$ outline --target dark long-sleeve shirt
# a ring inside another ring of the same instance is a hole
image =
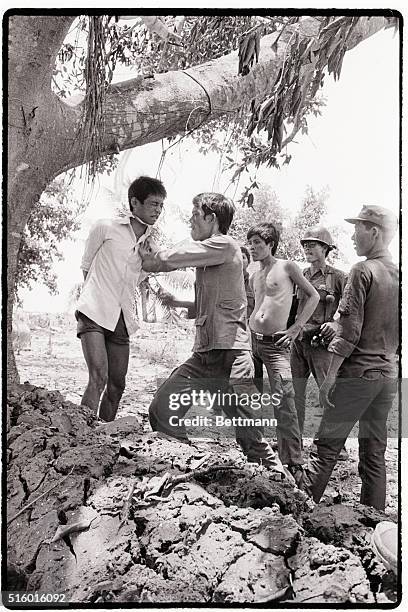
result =
[[[145,271],[168,271],[191,266],[196,268],[195,299],[195,322],[196,330],[194,351],[203,352],[218,349],[250,350],[249,338],[246,326],[246,301],[242,263],[242,255],[238,243],[228,235],[218,234],[201,241],[186,241],[172,248],[155,253],[154,258],[143,264]],[[189,317],[194,313],[189,307]]]
[[[339,374],[344,377],[361,377],[367,370],[380,370],[383,375],[392,377],[398,375],[397,354],[399,339],[399,272],[388,251],[383,251],[374,257],[358,263],[351,268],[348,279],[339,308],[340,316],[338,333],[331,343],[328,350],[346,357]]]
[[[347,280],[347,276],[343,271],[326,264],[324,269],[319,269],[313,275],[310,266],[303,271],[305,277],[319,293],[320,300],[314,312],[307,322],[305,329],[314,328],[319,326],[325,322],[332,321],[342,296]],[[299,302],[299,312],[305,297],[303,292],[298,289],[297,291]],[[333,296],[333,301],[326,301],[327,294]]]

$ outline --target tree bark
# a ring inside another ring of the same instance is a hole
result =
[[[21,238],[31,210],[47,185],[59,174],[89,160],[84,157],[84,143],[79,139],[82,105],[72,107],[60,100],[51,89],[52,75],[56,56],[75,16],[37,16],[9,15],[7,23],[9,48],[8,65],[8,180],[7,191],[8,205],[7,284],[8,378],[9,382],[18,380],[11,341],[12,315],[14,299],[16,271]],[[106,125],[102,150],[104,154],[135,147],[188,131],[209,120],[226,113],[233,113],[245,103],[255,98],[261,99],[269,93],[285,55],[289,31],[280,38],[276,54],[271,47],[277,35],[273,34],[262,38],[259,61],[247,76],[239,76],[237,52],[186,70],[157,75],[147,89],[145,81],[139,78],[111,86],[107,95],[105,111]],[[388,23],[382,16],[361,21],[349,42],[349,49],[383,28]],[[300,21],[300,37],[316,33],[319,24],[313,17]]]

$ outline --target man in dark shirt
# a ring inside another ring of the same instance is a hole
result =
[[[190,316],[195,316],[196,331],[193,355],[173,372],[157,391],[149,408],[150,423],[153,430],[162,432],[183,441],[188,441],[184,417],[194,402],[194,393],[203,390],[212,392],[214,397],[223,397],[221,408],[236,425],[236,438],[248,460],[262,464],[284,476],[291,477],[262,434],[262,427],[257,424],[259,404],[251,400],[260,395],[253,381],[254,371],[246,322],[246,303],[241,252],[238,243],[227,234],[235,210],[232,201],[218,193],[203,193],[193,198],[193,209],[190,221],[192,240],[158,252],[152,257],[148,248],[140,250],[143,260],[143,269],[148,272],[170,271],[187,267],[196,267],[195,302],[189,310]],[[233,393],[228,393],[231,385]],[[242,398],[250,398],[248,403]]]
[[[385,509],[386,477],[384,455],[387,444],[387,418],[397,391],[399,330],[399,272],[397,266],[392,262],[388,247],[397,229],[397,219],[391,211],[383,207],[371,205],[364,206],[357,217],[345,220],[355,225],[353,239],[357,255],[367,257],[351,268],[339,309],[340,314],[339,329],[329,347],[332,357],[326,377],[320,389],[320,401],[326,407],[317,442],[317,452],[310,455],[308,468],[304,471],[301,486],[317,503],[323,494],[337,460],[338,455],[353,426],[359,421],[359,472],[362,482],[360,502],[381,510]]]
[[[344,272],[327,264],[326,257],[335,247],[332,243],[332,239],[328,230],[322,226],[315,226],[307,230],[300,241],[302,245],[306,260],[311,265],[303,270],[304,277],[313,285],[319,295],[319,301],[315,310],[303,329],[302,333],[294,342],[291,348],[290,362],[295,396],[295,402],[301,435],[304,435],[306,389],[309,376],[313,375],[320,388],[326,376],[330,360],[330,354],[327,350],[328,343],[335,336],[335,326],[332,321],[343,293],[347,278]],[[304,294],[298,287],[297,296],[299,302],[298,311],[302,309],[305,298]],[[339,459],[348,459],[346,450],[342,449]],[[313,435],[309,427],[306,427],[306,435]],[[318,433],[313,437],[318,438]]]

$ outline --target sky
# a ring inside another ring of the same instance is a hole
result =
[[[291,163],[279,169],[258,169],[257,180],[271,186],[278,196],[283,207],[295,212],[300,206],[308,184],[316,191],[329,187],[327,224],[331,225],[342,224],[351,236],[353,228],[342,220],[348,216],[355,216],[364,204],[377,204],[387,206],[399,215],[399,40],[391,28],[375,35],[345,55],[341,76],[337,82],[331,77],[326,76],[323,94],[328,101],[322,116],[309,119],[309,134],[298,138],[288,146],[288,153],[292,155]],[[103,177],[96,183],[82,219],[81,228],[74,239],[60,244],[65,260],[56,264],[59,294],[51,297],[47,289],[40,285],[22,293],[24,309],[30,311],[62,312],[68,308],[68,294],[73,285],[82,279],[80,264],[85,239],[91,224],[99,218],[112,216],[121,197],[125,201],[126,186],[140,174],[157,175],[164,143],[159,142],[122,153],[120,166],[116,176]],[[192,197],[202,191],[225,191],[227,196],[234,197],[235,186],[229,187],[230,175],[220,173],[220,159],[215,154],[201,155],[191,140],[183,139],[181,143],[171,148],[166,154],[160,175],[168,191],[168,201],[178,203],[186,212],[190,210]],[[350,242],[343,246],[351,263],[358,260]],[[77,187],[78,198],[90,191],[78,180]],[[398,258],[398,239],[390,245],[394,258]],[[242,187],[237,188],[236,195],[240,195]]]

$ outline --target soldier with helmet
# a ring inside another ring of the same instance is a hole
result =
[[[308,379],[311,373],[320,387],[325,379],[330,359],[327,347],[330,341],[335,336],[336,326],[333,320],[347,280],[346,274],[342,271],[327,264],[326,259],[329,252],[335,248],[329,231],[324,226],[316,226],[306,230],[301,240],[306,260],[311,265],[302,272],[308,281],[312,284],[319,294],[319,303],[303,329],[303,333],[292,343],[291,356],[291,367],[292,377],[295,393],[295,403],[298,416],[300,432],[304,434],[306,394],[306,388]],[[298,312],[302,310],[304,299],[302,291],[298,289],[296,294],[299,301]],[[346,450],[342,449],[339,459],[347,460],[348,456]],[[305,429],[308,435],[313,435],[309,427]],[[315,435],[315,441],[318,436],[318,431]]]

